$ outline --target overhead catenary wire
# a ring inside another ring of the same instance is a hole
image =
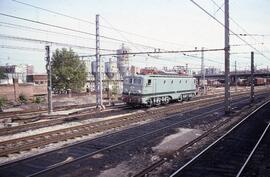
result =
[[[24,37],[15,36],[0,34],[0,38],[2,38],[12,40],[24,41],[31,42],[39,43],[52,44],[60,46],[72,47],[77,48],[84,49],[88,49],[95,50],[95,47],[90,47],[77,45],[71,44],[63,43],[52,41],[37,39],[28,38]],[[101,49],[100,50],[106,51],[110,51],[112,52],[116,50],[105,49]]]
[[[30,22],[35,23],[42,25],[44,25],[52,27],[61,29],[70,31],[84,34],[95,36],[95,34],[87,32],[74,29],[60,26],[47,23],[39,21],[29,19],[21,17],[16,16],[3,13],[0,12],[0,15],[8,17],[17,19]]]
[[[16,49],[19,50],[25,50],[30,51],[28,50],[40,52],[44,52],[46,51],[42,48],[43,49],[39,48],[34,48],[26,47],[10,45],[0,45],[0,48]],[[95,55],[93,54],[91,55],[79,55],[80,58],[85,59],[83,58],[95,57]],[[168,59],[166,58],[162,58],[162,57],[160,58],[155,58],[158,60],[163,61],[167,61],[168,63]],[[185,54],[184,56],[196,58],[195,56]],[[176,59],[173,61],[170,60],[169,62],[175,63],[177,59]],[[209,60],[211,59],[206,58],[206,60],[213,61],[214,63],[214,60]],[[145,62],[141,62],[139,63],[143,63]],[[193,63],[189,63],[189,65],[191,64]]]
[[[238,47],[239,46],[247,46],[248,44],[244,43],[246,44],[231,44],[230,46]],[[249,44],[251,45],[264,45],[264,43],[251,43],[253,44]]]
[[[238,23],[231,17],[228,18],[234,23],[243,31],[248,34],[248,32]],[[223,11],[224,13],[224,10],[220,7],[222,6],[220,6],[213,0],[211,0],[214,4],[215,5],[219,8],[218,9]],[[258,42],[259,41],[255,38],[253,38],[254,40]]]
[[[229,54],[234,55],[245,54],[249,54],[250,56],[250,52],[232,52]]]
[[[217,60],[206,58],[204,56],[204,60],[206,60],[219,64],[224,65],[224,63],[216,61]],[[201,59],[201,57],[187,54],[185,53],[182,54],[185,56],[194,58],[202,60]]]
[[[75,17],[62,13],[61,13],[48,9],[34,5],[20,1],[16,0],[11,0],[14,2],[27,6],[37,9],[45,11],[53,14],[58,15],[75,20],[82,22],[89,23],[87,24],[95,25],[95,23],[84,19]],[[160,42],[165,43],[166,43],[179,46],[179,45],[183,45],[185,44],[181,44],[174,42],[162,40],[147,36],[135,33],[122,30],[117,28],[113,28],[109,26],[101,25],[99,26],[101,27],[112,30],[116,30],[120,32],[136,36],[142,38],[146,38],[151,40]]]
[[[42,25],[44,25],[52,27],[70,31],[84,34],[93,36],[97,36],[95,34],[87,32],[74,29],[61,26],[56,25],[43,22],[30,19],[20,17],[16,16],[3,13],[0,12],[0,15],[21,20],[30,22]],[[127,41],[114,38],[101,35],[100,34],[100,38],[104,38],[105,39],[117,41],[123,43],[130,43]],[[137,45],[138,45],[153,49],[154,49],[158,48],[156,47],[151,46],[138,43],[132,42],[132,44]]]
[[[101,17],[102,19],[111,26],[111,28],[115,30],[117,32],[118,32],[121,37],[130,42],[130,44],[132,44],[135,48],[141,52],[139,48],[137,46],[133,45],[133,43],[122,34],[122,32],[113,27],[113,25],[102,16]],[[159,60],[161,59],[155,56],[153,56],[149,54],[146,56]],[[161,49],[165,51],[167,50],[163,49]]]
[[[238,35],[233,31],[230,29],[228,29],[228,30],[242,41],[247,44],[247,45],[253,49],[259,54],[266,58],[266,59],[270,61],[270,58],[268,57],[256,48],[250,44],[244,39]],[[193,0],[190,0],[190,1],[204,12],[209,16],[212,18],[218,23],[224,27],[227,28],[224,24],[215,17],[201,6]]]
[[[27,3],[21,1],[13,0],[11,1],[22,4],[28,6],[38,9],[54,14],[69,18],[83,22],[89,23],[95,25],[95,23],[93,22],[91,22],[87,20],[78,18],[68,15],[54,11],[40,7]]]
[[[85,21],[83,22],[88,22],[94,24],[96,24],[87,20],[81,19],[74,17],[64,14],[58,13],[58,15],[60,15],[65,16],[69,18],[73,18],[75,20],[84,20],[81,22]],[[49,10],[51,14],[53,12],[55,11],[50,11],[50,10],[42,8],[40,9],[44,10],[48,10],[49,13]],[[122,42],[126,42],[126,41],[118,39],[115,41]],[[20,1],[14,0],[12,1],[16,2],[14,1],[18,2],[22,3]],[[107,27],[111,29],[113,28],[111,27]],[[113,39],[109,38],[107,39],[111,40]],[[152,47],[153,49],[158,47]],[[37,8],[37,6],[34,7]],[[130,43],[130,42],[131,41],[127,42]],[[148,47],[150,48],[149,45]],[[25,4],[27,4],[26,2]],[[28,5],[30,5],[29,3]],[[120,31],[122,31],[121,29]]]
[[[262,36],[260,37],[270,36],[270,34],[252,34],[248,33],[250,34],[240,33],[236,35],[245,36]]]
[[[67,46],[73,46],[77,47],[84,48],[83,46],[78,46],[67,44],[57,42],[41,40],[37,39],[25,38],[14,36],[3,35],[1,36],[0,34],[0,37],[5,38],[17,40],[21,40],[35,42],[41,43],[39,42],[49,43]],[[133,54],[138,54],[136,55],[143,54],[148,54],[149,57],[151,55],[149,54],[164,53],[177,53],[182,51],[168,51],[164,52],[158,51],[160,52],[146,52],[130,53]],[[105,56],[112,55],[117,55],[114,53],[112,54],[104,54],[104,56],[107,55]],[[26,49],[27,48],[13,47],[13,49],[17,48],[18,50],[18,48],[22,49]],[[113,50],[105,49],[103,50],[110,51],[115,51]],[[196,50],[191,50],[194,52],[196,52]],[[153,56],[152,56],[150,57],[157,58]],[[220,50],[224,50],[222,49],[217,49]],[[91,56],[95,56],[93,55],[88,55]],[[81,56],[84,57],[88,57],[86,56]],[[92,48],[90,49],[94,49],[96,48]],[[189,51],[185,51],[183,52],[187,52]],[[11,48],[10,46],[9,48]]]
[[[24,47],[20,46],[8,45],[0,45],[0,48],[14,49],[21,50],[33,51],[40,52],[45,52],[45,49],[38,48]]]
[[[19,29],[14,27],[16,27],[22,28],[25,29],[33,30],[42,32],[51,33],[63,35],[72,37],[77,38],[79,38],[89,40],[95,40],[94,38],[86,37],[84,37],[76,35],[70,34],[54,31],[48,30],[37,28],[32,27],[23,25],[20,25],[12,23],[6,22],[1,22],[0,20],[0,26],[2,26],[7,25],[4,27],[13,27],[16,29]]]
[[[101,54],[101,56],[113,56],[130,55],[140,55],[157,54],[165,54],[182,53],[192,53],[201,52],[201,50],[193,49],[195,50],[176,50],[160,51],[151,51],[139,52],[135,52],[119,53],[109,53]],[[211,52],[224,51],[224,48],[217,48],[213,49],[205,49],[204,52]],[[91,57],[94,55],[87,55],[84,57]]]
[[[236,20],[231,17],[228,18],[235,24],[243,31],[246,33],[244,34],[241,33],[239,34],[234,33],[233,35],[240,36],[248,36],[250,37],[257,42],[260,43],[260,41],[253,36],[260,36],[265,37],[265,35],[253,34],[248,33],[246,29],[245,29],[237,22],[236,21]],[[224,10],[218,6],[218,4],[213,0],[211,0],[217,7],[224,12]]]
[[[79,38],[87,40],[91,40],[95,41],[95,39],[94,38],[78,36],[78,35],[71,34],[60,32],[48,30],[46,30],[38,28],[31,27],[23,25],[20,25],[12,23],[4,22],[0,22],[0,26],[11,28],[19,29],[15,27],[17,27],[25,29],[33,30],[38,31],[49,33],[51,33],[63,35],[72,37],[77,38]],[[108,40],[104,40],[103,43],[105,42],[108,43],[108,42],[111,43],[118,44],[120,43],[111,40],[107,41]],[[144,47],[148,49],[150,47]],[[1,25],[2,24],[4,25]],[[151,48],[152,50],[152,47]]]
[[[214,0],[210,0],[219,8],[212,14],[215,15],[218,11],[219,13],[219,9],[220,10],[224,11],[222,9],[225,4],[226,3],[221,3],[223,4],[219,6]]]

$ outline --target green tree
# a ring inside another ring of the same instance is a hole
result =
[[[5,105],[7,101],[8,100],[4,97],[0,97],[0,112],[3,112],[3,108]]]
[[[66,48],[62,48],[61,50],[57,49],[53,54],[52,59],[52,84],[53,88],[56,92],[63,91],[61,90],[67,91],[67,89],[71,89],[71,90],[79,93],[85,84],[87,77],[86,68],[85,64],[81,62],[78,55],[74,53],[72,49],[67,50]]]
[[[0,68],[0,79],[6,78],[5,77],[4,70],[1,66]]]

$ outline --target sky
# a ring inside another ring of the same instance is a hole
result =
[[[0,65],[13,64],[33,64],[35,68],[35,73],[45,73],[45,52],[44,50],[46,43],[32,42],[15,39],[16,37],[23,38],[37,39],[44,41],[51,41],[65,44],[64,46],[60,45],[50,44],[52,52],[57,48],[70,47],[79,55],[91,55],[95,54],[95,50],[89,48],[95,48],[95,18],[96,14],[100,14],[100,35],[105,37],[101,37],[100,42],[101,49],[115,50],[121,47],[122,42],[134,52],[154,51],[154,48],[164,50],[190,50],[203,48],[207,49],[224,48],[224,27],[218,23],[196,6],[189,0],[95,0],[56,0],[58,1],[50,0],[0,0],[0,48]],[[238,70],[248,70],[250,67],[250,52],[255,51],[255,65],[260,69],[270,66],[270,0],[230,0],[230,29],[236,34],[256,34],[251,36],[239,36],[246,42],[256,48],[256,50],[248,46],[235,35],[230,35],[231,54],[230,58],[232,70],[234,66],[236,60]],[[154,67],[161,68],[165,66],[170,68],[176,65],[187,65],[192,69],[197,71],[200,67],[200,60],[201,52],[188,54],[192,56],[185,56],[181,53],[177,54],[162,54],[142,55],[130,56],[131,64],[141,67]],[[194,1],[204,8],[218,20],[224,23],[224,0],[196,0]],[[224,51],[206,52],[204,54],[206,67],[217,67],[224,71]],[[8,17],[2,14],[9,15],[80,31],[76,32],[57,28]],[[23,4],[21,3],[25,3],[80,19],[81,20],[77,20],[59,15]],[[101,54],[108,53],[113,53],[106,51],[101,51]],[[102,57],[106,61],[110,57]],[[93,57],[89,60],[96,60]]]

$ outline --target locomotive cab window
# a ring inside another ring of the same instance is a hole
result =
[[[130,78],[129,81],[130,84],[132,84],[132,78]]]
[[[148,79],[147,85],[151,85],[151,79]]]
[[[139,84],[137,85],[141,84],[141,79],[137,78],[135,79],[134,80],[134,84]]]

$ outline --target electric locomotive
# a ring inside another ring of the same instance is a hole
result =
[[[124,77],[123,88],[123,93],[122,95],[123,101],[130,105],[134,105],[134,106],[138,105],[151,106],[163,104],[168,104],[170,101],[175,100],[181,101],[185,100],[189,100],[196,95],[196,79],[190,76],[168,75],[136,75],[134,76],[128,76]]]

